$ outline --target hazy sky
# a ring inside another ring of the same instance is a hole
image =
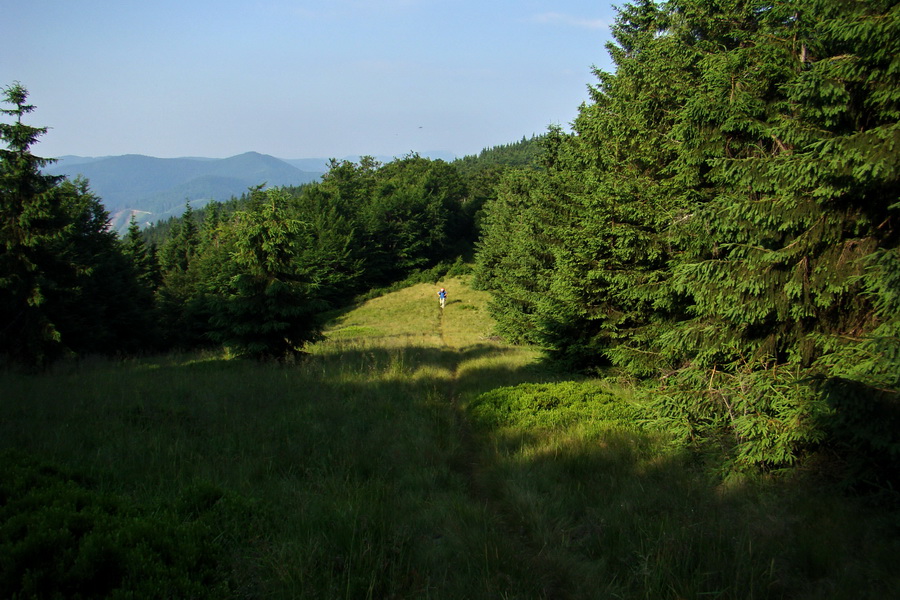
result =
[[[143,154],[162,157],[191,156],[226,157],[252,150],[284,158],[335,157],[364,154],[401,157],[409,152],[448,151],[460,156],[544,132],[549,124],[570,125],[594,80],[591,66],[612,69],[605,46],[615,15],[611,0],[96,0],[8,0],[0,7],[0,87],[19,80],[30,92],[29,101],[37,107],[27,123],[52,128],[32,150],[40,156]]]

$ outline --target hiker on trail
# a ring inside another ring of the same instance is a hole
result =
[[[440,306],[442,310],[443,309],[445,305],[446,297],[446,291],[443,287],[438,293]]]

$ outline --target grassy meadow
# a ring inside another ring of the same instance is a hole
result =
[[[545,370],[532,349],[505,345],[493,337],[485,293],[470,289],[464,277],[417,285],[366,302],[335,317],[325,338],[294,364],[262,364],[211,354],[63,363],[42,376],[0,373],[0,597],[43,597],[388,598],[742,598],[887,598],[900,588],[893,562],[899,549],[896,512],[842,496],[809,478],[715,482],[695,459],[643,421],[640,395],[613,379],[581,379]],[[439,310],[436,292],[443,285],[449,292],[447,307]]]

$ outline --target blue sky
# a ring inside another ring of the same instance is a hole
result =
[[[252,150],[285,158],[336,157],[355,155],[403,156],[409,152],[447,151],[461,156],[544,132],[549,124],[569,125],[588,96],[587,86],[596,83],[591,68],[612,69],[605,46],[616,14],[610,1],[477,0],[30,0],[6,3],[0,12],[0,86],[19,81],[30,91],[30,102],[38,107],[27,122],[52,128],[33,149],[40,156],[142,154],[163,157],[190,156],[226,157]]]

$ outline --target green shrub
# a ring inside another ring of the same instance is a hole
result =
[[[53,466],[42,464],[18,452],[0,454],[0,557],[0,596],[7,598],[109,598],[128,597],[151,598],[220,598],[228,595],[228,584],[222,572],[219,546],[215,543],[213,530],[199,515],[221,500],[223,493],[206,484],[187,491],[179,501],[179,510],[141,510],[125,498],[92,490],[87,483]]]
[[[460,277],[472,274],[473,270],[472,265],[464,261],[462,257],[457,257],[453,264],[448,269],[445,275],[447,277]]]
[[[434,284],[445,278],[465,276],[471,274],[472,270],[471,265],[463,261],[462,257],[457,257],[454,262],[443,261],[429,268],[418,269],[410,273],[403,279],[386,286],[373,288],[355,297],[355,302],[362,302],[376,298],[392,292],[398,291],[414,285],[423,283]]]
[[[713,369],[709,374],[699,369],[687,369],[669,378],[666,384],[650,393],[649,409],[655,417],[656,425],[695,450],[722,454],[726,472],[748,472],[755,469],[769,471],[785,469],[797,464],[819,446],[825,437],[822,421],[829,411],[824,401],[811,385],[805,372],[788,369],[755,370],[752,365],[743,365],[730,371]]]
[[[594,381],[542,384],[524,384],[516,386],[498,388],[478,396],[471,405],[471,413],[474,421],[487,428],[496,427],[514,427],[542,429],[564,427],[580,422],[592,422],[626,430],[637,430],[641,428],[642,412],[638,406],[603,389],[601,383]]]

